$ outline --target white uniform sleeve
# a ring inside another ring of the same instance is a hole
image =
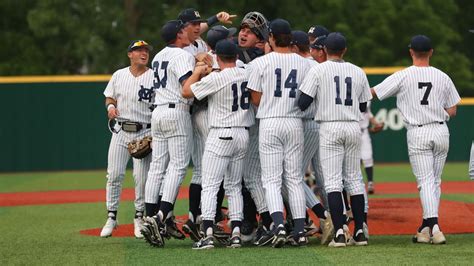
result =
[[[181,83],[185,80],[191,75],[194,68],[195,62],[195,58],[190,54],[186,52],[187,53],[183,53],[179,56],[182,57],[178,60],[172,60],[176,63],[172,65],[172,67],[171,71],[173,71],[179,79],[180,84]]]
[[[211,74],[203,78],[198,82],[195,83],[191,85],[191,89],[195,97],[199,100],[201,100],[207,96],[215,93],[218,89],[215,83],[213,78],[215,75],[215,73],[211,73]]]
[[[258,65],[256,61],[252,63],[248,64],[246,69],[248,74],[249,79],[248,83],[247,88],[258,92],[262,92],[261,84],[262,84],[263,71],[263,67],[259,64]]]
[[[360,95],[359,96],[359,103],[362,103],[367,102],[372,99],[372,97],[369,84],[367,77],[363,71],[361,69],[362,83],[362,91]]]
[[[400,71],[393,74],[388,77],[381,83],[374,87],[374,89],[378,99],[382,100],[395,95],[400,91],[400,85],[403,77],[401,73],[403,73]]]
[[[459,103],[461,99],[456,89],[454,84],[450,78],[448,77],[447,76],[446,89],[446,95],[444,105],[443,107],[445,108],[449,108],[454,106],[458,104]]]
[[[316,70],[317,66],[313,66],[315,67],[311,67],[303,81],[299,89],[301,92],[305,94],[314,98],[315,98],[320,82],[320,78],[318,74],[319,71]]]
[[[117,77],[116,72],[112,75],[112,76],[106,87],[106,88],[103,93],[105,97],[116,99],[115,92],[115,85]]]

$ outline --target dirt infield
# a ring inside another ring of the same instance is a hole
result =
[[[414,233],[420,223],[422,210],[419,198],[370,198],[369,203],[369,226],[371,235],[410,235]],[[0,206],[16,206],[97,202],[103,202],[105,198],[105,190],[99,190],[60,191],[40,192],[0,193]],[[444,233],[474,233],[472,222],[474,218],[474,204],[446,200],[442,200],[440,207],[440,224]],[[418,194],[416,183],[378,183],[376,187],[376,194]],[[474,182],[444,182],[442,186],[442,194],[474,194]],[[133,236],[133,224],[122,224],[113,234],[117,237],[128,237]],[[134,199],[134,189],[124,189],[121,199],[125,201],[130,201]],[[101,228],[81,230],[80,234],[98,236]],[[183,186],[178,195],[178,199],[184,199],[188,197],[188,188]],[[185,221],[188,216],[177,217],[178,221]],[[312,216],[316,224],[320,223]]]

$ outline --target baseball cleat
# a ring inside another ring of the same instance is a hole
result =
[[[112,236],[112,231],[118,227],[118,222],[116,221],[118,220],[111,218],[116,216],[113,213],[109,213],[108,218],[105,225],[104,226],[101,231],[100,236],[106,238]]]
[[[320,219],[320,227],[322,231],[321,240],[321,245],[326,245],[330,242],[334,235],[334,227],[330,214],[329,216],[328,214],[326,219]]]
[[[164,241],[162,237],[162,233],[166,233],[164,231],[164,225],[161,224],[161,222],[157,222],[154,217],[145,217],[143,227],[141,228],[141,232],[145,239],[151,246],[156,247],[163,247],[164,245]]]
[[[306,224],[304,229],[305,231],[305,236],[308,237],[312,236],[319,232],[320,229],[315,225],[314,225],[312,221],[310,220],[311,221],[307,224]]]
[[[342,232],[341,232],[329,242],[328,247],[336,248],[345,247],[346,245],[346,235]],[[340,228],[338,231],[338,233],[340,229],[341,230]]]
[[[279,248],[283,247],[286,243],[287,239],[285,228],[283,226],[279,226],[276,230],[276,235],[272,242],[272,247],[275,248]]]
[[[440,230],[438,225],[437,224],[433,226],[432,233],[431,243],[434,244],[446,244],[446,239],[444,235]]]
[[[191,239],[195,242],[197,242],[204,236],[200,233],[199,229],[199,226],[197,225],[189,219],[188,219],[182,228],[185,233],[189,235]]]
[[[303,232],[296,235],[290,235],[287,239],[287,243],[292,246],[301,247],[306,246],[309,242],[307,237],[306,237],[304,232]]]
[[[186,237],[182,231],[178,228],[174,219],[174,217],[172,217],[170,221],[167,221],[166,226],[166,236],[169,240],[172,237],[179,240],[184,240]]]
[[[364,246],[368,245],[368,242],[362,229],[359,229],[353,238],[350,238],[347,245],[351,246],[355,245],[356,246]]]
[[[429,227],[424,227],[421,231],[416,233],[413,237],[412,239],[413,243],[429,243],[431,242],[430,235],[430,231]]]
[[[144,222],[142,217],[139,217],[134,219],[134,234],[136,238],[141,239],[143,238],[143,233],[142,235],[141,231],[140,231],[143,226]]]
[[[240,248],[242,245],[242,241],[240,236],[239,235],[235,235],[231,237],[227,246],[229,248]]]
[[[262,226],[257,229],[254,245],[259,246],[264,246],[272,242],[276,236],[269,230],[266,230],[264,226]]]
[[[197,250],[211,249],[214,248],[214,237],[212,236],[208,236],[204,238],[203,238],[198,241],[194,243],[192,249]]]

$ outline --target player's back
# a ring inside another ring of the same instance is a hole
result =
[[[315,120],[320,121],[359,121],[362,117],[359,108],[359,103],[366,102],[371,99],[370,90],[367,78],[363,70],[349,62],[339,61],[326,61],[312,68],[312,71],[318,80],[319,87],[316,94],[317,109],[316,113]]]
[[[303,114],[297,104],[298,98],[300,94],[298,88],[310,66],[307,59],[293,53],[279,53],[273,52],[256,59],[249,64],[249,89],[261,90],[262,94],[257,113],[257,118],[292,117],[302,118]]]
[[[191,104],[192,100],[185,99],[181,94],[182,87],[181,82],[191,75],[194,66],[195,58],[189,53],[180,48],[171,46],[167,46],[161,50],[158,54],[156,54],[152,62],[152,68],[154,72],[155,80],[154,78],[155,101],[155,105],[162,105],[170,103],[180,103]]]
[[[209,96],[209,120],[211,127],[248,127],[254,124],[254,118],[253,109],[250,108],[250,93],[247,88],[248,79],[246,70],[238,67],[231,68],[227,68],[219,72],[211,73],[214,84],[217,90],[215,94]]]
[[[451,80],[445,73],[434,67],[423,67],[411,66],[397,73],[398,79],[400,81],[399,88],[399,92],[397,96],[397,106],[400,110],[404,118],[405,123],[413,125],[420,125],[438,122],[443,122],[449,120],[449,116],[445,109],[453,106],[459,101],[459,97]]]

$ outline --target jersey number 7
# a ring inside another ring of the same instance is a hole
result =
[[[424,89],[422,88],[426,87],[426,90],[422,99],[420,103],[422,104],[420,105],[427,105],[429,104],[428,99],[430,93],[432,88],[432,83],[430,82],[419,82],[418,84],[418,88],[420,89]]]

